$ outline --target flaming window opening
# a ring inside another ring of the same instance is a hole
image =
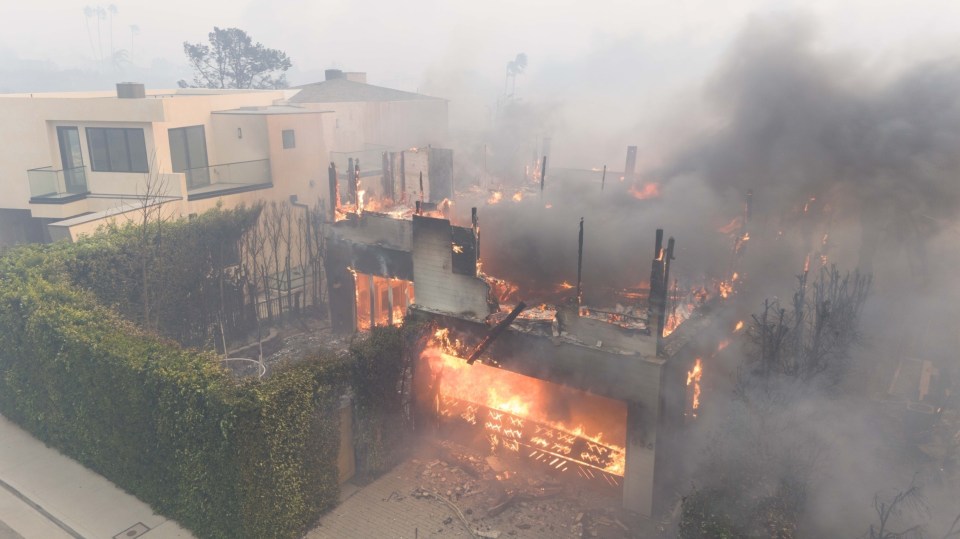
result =
[[[491,366],[488,362],[468,365],[463,357],[470,353],[461,341],[451,339],[449,329],[443,328],[436,331],[421,354],[422,374],[429,382],[431,399],[430,408],[449,432],[462,432],[482,442],[494,453],[510,455],[551,468],[559,473],[616,487],[621,485],[625,469],[626,403]]]
[[[360,331],[365,331],[370,329],[372,325],[385,326],[390,325],[401,326],[408,306],[414,303],[414,286],[413,282],[392,278],[366,274],[357,272],[352,268],[348,268],[354,277],[356,308],[356,328]]]

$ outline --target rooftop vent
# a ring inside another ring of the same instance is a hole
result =
[[[143,98],[145,97],[145,87],[143,83],[126,82],[122,82],[116,84],[118,98],[128,99]]]

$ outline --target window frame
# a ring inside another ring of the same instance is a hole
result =
[[[91,171],[98,172],[133,173],[149,173],[150,166],[146,151],[145,129],[141,128],[115,127],[86,127],[85,132],[88,154],[90,162]],[[124,155],[111,155],[111,146],[108,142],[108,134],[110,130],[122,132]],[[114,169],[115,159],[126,159],[127,170]],[[97,144],[102,144],[103,162],[99,161],[94,152],[95,140]],[[131,151],[141,140],[143,144],[143,151],[142,156],[135,156]],[[139,140],[131,141],[131,132],[139,132]],[[135,165],[141,164],[135,157],[142,157],[142,167],[138,169]],[[100,165],[106,165],[105,169]]]

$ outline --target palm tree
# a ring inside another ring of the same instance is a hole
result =
[[[107,8],[109,15],[109,21],[110,43],[110,55],[111,59],[114,59],[115,55],[113,36],[112,21],[114,15],[118,13],[118,7],[114,4],[110,4]]]
[[[131,33],[129,54],[129,58],[132,64],[134,58],[134,50],[135,50],[134,46],[135,36],[139,35],[140,29],[138,25],[134,24],[129,26],[129,28]]]
[[[85,17],[86,31],[87,29],[89,44],[90,44],[92,53],[95,59],[99,58],[98,57],[96,49],[94,45],[90,28],[90,18],[96,14],[96,10],[91,6],[85,6],[83,10]]]
[[[515,85],[516,75],[522,74],[527,66],[527,55],[524,53],[518,53],[515,58],[507,63],[505,83],[505,95],[512,96],[515,92]],[[507,89],[508,83],[512,83],[509,94],[507,94]]]

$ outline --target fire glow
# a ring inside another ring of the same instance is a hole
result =
[[[629,192],[634,198],[642,200],[660,197],[660,187],[658,183],[652,182],[647,182],[639,186],[633,185],[630,187]]]
[[[441,329],[436,332],[420,356],[428,370],[435,400],[432,405],[440,419],[477,426],[492,450],[514,453],[521,457],[543,462],[560,472],[575,473],[587,480],[599,479],[615,487],[619,485],[625,469],[625,439],[626,407],[624,403],[480,363],[469,365],[463,357],[468,354],[460,342],[450,340],[448,329]]]
[[[692,388],[691,415],[696,418],[696,411],[700,405],[700,398],[701,390],[700,383],[703,372],[701,359],[697,358],[692,369],[687,374],[687,380],[686,385]]]

